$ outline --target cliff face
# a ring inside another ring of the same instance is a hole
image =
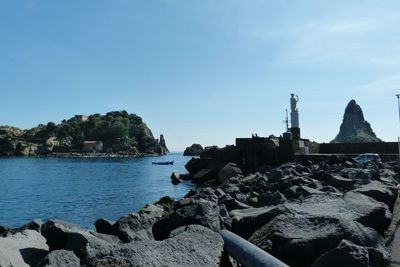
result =
[[[125,111],[110,112],[105,115],[96,114],[88,116],[76,116],[68,120],[63,120],[61,124],[57,124],[50,122],[45,125],[42,124],[28,130],[21,130],[13,127],[5,126],[0,126],[0,155],[27,155],[48,154],[54,152],[82,152],[83,141],[102,141],[104,145],[103,152],[116,153],[120,153],[132,155],[143,154],[166,154],[168,151],[164,137],[161,135],[160,140],[155,139],[151,131],[143,121],[142,118],[134,114],[129,114]]]
[[[335,139],[330,142],[333,143],[353,143],[376,142],[381,142],[380,138],[377,138],[370,125],[364,118],[364,116],[361,107],[357,104],[355,100],[351,100],[346,107],[339,133],[338,134]]]

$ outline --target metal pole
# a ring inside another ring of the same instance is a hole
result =
[[[224,247],[229,254],[238,262],[245,267],[290,267],[274,257],[265,251],[237,235],[229,231],[225,230],[221,230],[220,233],[224,241]]]
[[[398,102],[399,120],[400,123],[400,94],[396,94],[396,95]],[[398,135],[398,141],[399,157],[399,163],[400,161],[400,138]]]

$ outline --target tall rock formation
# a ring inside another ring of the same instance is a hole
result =
[[[381,142],[380,138],[377,138],[370,125],[364,118],[364,116],[361,107],[357,104],[355,100],[351,100],[346,107],[339,133],[338,134],[335,139],[330,142],[333,143],[354,143],[377,142]]]

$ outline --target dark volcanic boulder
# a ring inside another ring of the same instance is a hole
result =
[[[361,107],[357,104],[355,100],[351,100],[346,107],[339,133],[338,134],[335,139],[330,142],[333,143],[355,143],[378,142],[382,141],[378,138],[377,138],[370,125],[364,118],[364,116]]]
[[[40,219],[36,219],[20,227],[16,228],[10,228],[3,226],[0,225],[0,236],[2,236],[4,237],[11,234],[15,234],[23,231],[24,230],[34,230],[38,232],[40,232],[41,225],[43,224],[41,220]]]
[[[242,173],[241,169],[234,163],[228,163],[222,168],[218,174],[218,181],[221,183],[223,183],[228,180],[232,177],[239,175],[243,174]]]
[[[286,208],[294,214],[311,215],[328,217],[334,215],[349,220],[353,220],[359,222],[367,227],[372,227],[380,233],[383,234],[390,221],[391,215],[387,205],[362,194],[350,191],[343,195],[342,197],[332,193],[322,194],[314,194],[307,198],[301,203],[287,203],[283,204]]]
[[[239,164],[241,160],[238,150],[235,145],[228,145],[223,148],[219,148],[215,146],[210,147],[208,148],[206,147],[199,157],[204,158],[210,158],[217,159],[225,163],[226,163],[230,162]]]
[[[171,182],[174,184],[182,183],[184,181],[181,178],[179,173],[173,172],[171,175]]]
[[[363,267],[382,267],[389,266],[390,263],[387,257],[381,252],[373,248],[368,247],[364,247],[356,245],[350,241],[346,240],[342,240],[338,247],[322,255],[311,267],[335,267],[340,266]]]
[[[219,205],[224,205],[229,213],[231,211],[233,210],[244,209],[248,209],[252,207],[250,206],[240,202],[235,199],[225,199],[221,201],[220,200]]]
[[[326,174],[325,181],[326,184],[335,187],[335,188],[347,191],[353,189],[354,185],[356,181],[352,179],[342,177],[338,175]]]
[[[214,178],[217,178],[220,171],[226,164],[221,161],[216,159],[206,158],[192,158],[185,166],[185,167],[191,175],[195,175],[202,171],[203,170],[211,170],[214,176]]]
[[[205,158],[201,159],[197,158],[193,158],[187,162],[185,166],[185,167],[190,174],[194,174],[206,168],[209,163],[215,160],[212,159],[210,158]]]
[[[391,187],[382,183],[378,181],[372,181],[372,182],[368,184],[362,185],[354,191],[368,196],[376,200],[384,203],[390,207],[390,209],[392,209],[397,196],[397,190],[393,187]]]
[[[381,235],[373,229],[365,227],[359,223],[349,220],[328,216],[303,216],[299,215],[293,216],[289,214],[283,214],[274,219],[257,231],[248,240],[263,249],[292,267],[308,267],[318,258],[326,252],[338,246],[342,239],[347,239],[358,245],[373,247],[378,249],[384,252],[384,241]]]
[[[200,156],[200,154],[204,151],[203,147],[199,144],[192,144],[191,146],[186,148],[184,151],[183,155],[186,156]]]
[[[57,250],[61,249],[73,251],[80,259],[83,264],[91,265],[91,260],[101,255],[109,255],[118,244],[110,243],[110,239],[106,240],[100,238],[93,235],[88,231],[72,224],[57,220],[50,220],[43,225],[42,230],[42,234],[46,239],[51,251],[52,250]]]
[[[217,179],[218,175],[218,173],[212,169],[203,169],[193,175],[193,182],[198,183],[202,183],[215,179]]]
[[[80,261],[78,257],[74,254],[74,252],[66,250],[54,250],[49,253],[37,266],[38,267],[57,267],[61,266],[66,267],[79,267],[80,265]]]
[[[284,213],[286,210],[283,206],[279,205],[279,206],[264,207],[258,208],[254,208],[234,210],[230,211],[230,216],[232,219],[232,226],[231,231],[240,236],[244,238],[248,238],[257,230],[266,224],[280,214]]]
[[[264,193],[258,196],[257,199],[257,206],[271,206],[280,204],[286,201],[287,200],[285,196],[278,191],[274,192],[270,192]]]
[[[102,219],[97,220],[95,224],[97,232],[105,234],[118,236],[118,237],[122,242],[127,243],[132,241],[147,240],[153,240],[152,229],[153,224],[163,215],[164,209],[155,205],[146,205],[141,211],[140,213],[133,213],[122,217],[114,223],[112,223],[106,220]]]
[[[218,205],[214,202],[209,201],[201,199],[194,202],[191,202],[186,205],[179,208],[169,215],[156,222],[153,226],[153,235],[156,240],[164,240],[169,236],[170,232],[179,227],[192,224],[202,225],[215,231],[220,231],[220,218],[219,220],[220,209]]]
[[[170,267],[179,266],[205,266],[218,267],[220,262],[220,258],[223,248],[223,241],[219,234],[199,225],[189,225],[177,229],[173,231],[168,239],[161,241],[141,241],[124,244],[117,248],[111,253],[99,255],[91,260],[91,266],[147,266],[151,267],[166,266]]]

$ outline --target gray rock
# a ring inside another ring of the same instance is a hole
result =
[[[219,217],[221,224],[221,228],[224,229],[230,229],[232,226],[232,219],[229,214],[228,210],[226,209],[225,205],[220,205],[220,212]]]
[[[121,241],[125,243],[128,243],[132,241],[147,240],[153,240],[152,229],[153,223],[159,219],[164,211],[161,207],[158,211],[154,211],[157,216],[143,212],[141,214],[135,213],[129,214],[122,217],[113,224],[111,224],[107,221],[102,219],[97,220],[95,224],[96,231],[100,233],[118,236]]]
[[[206,227],[215,231],[220,231],[220,218],[219,220],[220,209],[217,203],[201,199],[194,202],[195,203],[191,202],[187,205],[179,208],[169,215],[154,223],[152,230],[155,240],[164,240],[169,236],[170,232],[179,227],[192,224],[202,225]]]
[[[185,266],[189,267],[194,266],[219,266],[220,258],[223,248],[223,241],[219,234],[199,225],[191,225],[178,228],[171,232],[170,238],[162,241],[141,241],[124,244],[116,249],[111,253],[107,254],[99,255],[91,260],[91,266],[148,266]]]
[[[277,205],[283,203],[287,200],[285,196],[278,191],[274,192],[270,192],[264,193],[259,196],[258,197],[258,203],[256,203],[260,206],[268,206]]]
[[[247,209],[233,210],[230,212],[230,216],[232,219],[232,226],[231,231],[239,235],[244,238],[248,238],[257,230],[266,224],[274,218],[280,214],[284,213],[286,209],[281,205],[276,206],[257,208],[251,208]]]
[[[349,178],[345,178],[338,175],[326,174],[325,183],[328,185],[330,185],[338,189],[344,190],[346,191],[350,190],[354,188],[355,180]]]
[[[232,177],[239,175],[243,174],[242,173],[241,169],[234,163],[228,163],[222,168],[218,174],[218,181],[221,183],[223,183],[228,180]]]
[[[10,228],[3,226],[0,225],[0,236],[6,236],[9,234],[13,234],[21,232],[24,230],[34,230],[38,232],[40,232],[41,225],[43,224],[41,220],[40,219],[36,219],[20,227],[16,228]]]
[[[203,183],[214,179],[217,179],[218,175],[219,174],[212,169],[203,169],[193,175],[193,182],[199,183]]]
[[[101,219],[96,220],[95,225],[96,231],[100,233],[111,235],[115,235],[115,230],[114,232],[113,226],[115,223],[115,222],[104,219],[101,218]]]
[[[192,202],[201,201],[201,200],[205,200],[217,203],[218,199],[216,192],[213,188],[207,187],[201,187],[196,190],[194,195],[192,196],[191,197]]]
[[[200,156],[200,154],[204,151],[203,147],[199,144],[192,144],[191,146],[186,148],[184,151],[183,155],[186,156]]]
[[[182,183],[184,181],[180,178],[180,174],[179,173],[173,172],[171,175],[171,182],[174,184]]]
[[[280,179],[279,183],[279,187],[281,191],[284,191],[288,189],[293,186],[295,185],[292,182],[292,181],[291,177],[285,177],[281,179]]]
[[[222,201],[221,202],[220,200],[219,205],[224,205],[228,211],[229,212],[233,210],[244,209],[252,208],[250,206],[240,202],[235,199],[227,199]]]
[[[216,178],[218,173],[225,165],[226,164],[219,160],[211,158],[192,158],[185,166],[189,173],[193,175],[199,172],[204,169],[209,169],[213,170],[215,174],[215,178]]]
[[[61,266],[66,267],[79,267],[80,265],[80,261],[78,257],[74,254],[74,252],[66,250],[56,250],[52,251],[47,255],[45,257],[37,266],[38,267],[57,267]]]
[[[300,197],[301,195],[301,191],[299,190],[299,186],[296,186],[296,185],[288,188],[283,191],[284,196],[288,199],[296,199]]]
[[[225,193],[229,195],[233,198],[238,194],[242,194],[242,193],[240,189],[237,185],[233,184],[228,181],[222,185],[221,184],[220,189],[224,191]]]
[[[141,215],[146,214],[152,217],[159,218],[160,218],[163,216],[164,212],[164,210],[162,206],[161,205],[153,204],[146,204],[138,213]]]
[[[34,266],[48,253],[49,247],[46,243],[46,239],[36,231],[32,230],[24,230],[14,234],[9,234],[5,237],[0,237],[0,266],[10,266],[17,267],[30,266]]]
[[[89,233],[95,237],[96,237],[105,241],[112,244],[121,244],[123,243],[119,238],[118,236],[114,235],[107,234],[101,233],[94,231],[89,230]]]
[[[314,194],[307,198],[301,203],[287,203],[283,204],[286,208],[288,210],[295,214],[323,216],[332,216],[333,213],[338,217],[359,222],[367,227],[371,227],[373,228],[383,235],[384,232],[390,221],[391,215],[387,205],[362,194],[349,191],[341,197],[332,193],[321,195],[323,194]]]
[[[298,190],[302,196],[307,197],[314,194],[324,194],[326,193],[319,190],[306,186],[300,186],[299,185]]]
[[[168,196],[165,196],[153,204],[163,207],[164,211],[168,211],[172,210],[175,204],[175,199]]]
[[[57,220],[51,220],[42,225],[42,234],[46,239],[51,251],[52,250],[57,250],[61,249],[73,251],[80,259],[82,264],[86,264],[90,265],[91,260],[101,255],[108,255],[120,244],[114,244],[100,238],[94,236],[88,231],[72,224]]]
[[[380,251],[373,248],[360,246],[356,245],[350,241],[346,240],[342,240],[338,247],[331,250],[319,257],[314,263],[311,267],[335,267],[340,266],[363,267],[382,267],[389,266],[389,262],[387,256]]]
[[[334,187],[329,185],[326,186],[323,186],[321,189],[321,191],[326,192],[335,193],[339,193],[341,192]]]
[[[338,246],[342,239],[347,239],[358,245],[373,247],[383,251],[385,250],[383,237],[373,229],[365,227],[359,223],[341,218],[335,218],[331,216],[320,216],[316,215],[310,216],[283,214],[274,219],[257,231],[250,237],[249,241],[270,253],[290,266],[297,267],[305,267],[309,266],[324,253]]]
[[[277,168],[276,169],[272,169],[270,173],[270,178],[274,180],[278,180],[284,177],[284,173],[281,169]]]
[[[372,181],[368,184],[363,185],[356,189],[354,191],[368,196],[376,200],[384,203],[389,206],[390,209],[393,209],[394,203],[396,199],[397,195],[397,190],[393,187],[384,184],[378,181],[373,180],[375,181]]]
[[[9,232],[9,228],[5,226],[0,225],[0,236],[4,236]]]

